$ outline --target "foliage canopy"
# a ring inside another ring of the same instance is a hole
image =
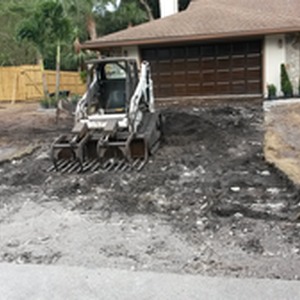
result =
[[[119,0],[18,0],[0,0],[0,42],[2,46],[0,50],[0,65],[17,65],[30,63],[34,63],[37,57],[35,48],[43,55],[46,68],[55,69],[55,57],[56,49],[54,40],[59,39],[63,45],[62,50],[62,69],[77,69],[76,62],[78,59],[77,55],[74,51],[73,42],[76,39],[82,42],[88,39],[90,39],[110,33],[148,21],[150,17],[159,18],[159,0],[121,0],[119,6],[116,5]],[[185,9],[191,0],[179,0],[179,6],[180,10]],[[62,14],[62,10],[66,15],[68,20],[66,25],[60,22],[66,22],[57,16]],[[116,10],[107,10],[107,5],[109,2],[116,6]],[[48,32],[46,37],[40,32]],[[73,41],[70,40],[70,31],[72,34]],[[150,16],[147,7],[150,8]],[[60,30],[65,27],[67,30]],[[55,19],[59,21],[51,22]]]

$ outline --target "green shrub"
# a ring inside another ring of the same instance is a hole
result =
[[[286,68],[284,64],[281,64],[281,90],[283,93],[285,97],[292,97],[293,95],[293,88],[291,82],[287,73]]]
[[[56,102],[55,97],[46,97],[42,99],[41,98],[40,103],[41,107],[44,108],[48,109],[51,108],[56,108],[57,106],[57,100]]]
[[[76,105],[81,98],[81,96],[77,94],[73,94],[72,96],[71,94],[71,99],[70,99],[72,104],[75,105]]]
[[[267,86],[268,92],[268,97],[269,99],[273,99],[276,98],[277,90],[276,86],[274,84],[270,84]]]
[[[87,81],[87,72],[88,71],[84,70],[80,72],[80,77],[83,84],[84,82],[84,85]]]
[[[49,99],[48,98],[44,98],[40,100],[40,104],[42,108],[49,108]]]
[[[46,109],[51,108],[57,108],[57,101],[56,101],[54,93],[47,97],[46,97],[40,100],[40,103],[41,107]],[[81,96],[77,94],[74,94],[68,97],[64,96],[59,97],[61,98],[59,99],[64,99],[62,98],[68,99],[75,108],[78,102],[81,98]]]

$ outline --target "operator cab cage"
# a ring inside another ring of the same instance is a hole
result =
[[[101,111],[106,114],[115,113],[127,113],[129,106],[129,102],[135,90],[139,80],[138,73],[137,60],[123,57],[119,58],[108,58],[91,60],[86,63],[90,65],[88,73],[88,86],[94,81],[94,86],[90,91],[91,93],[88,98],[88,114],[92,114],[98,111]]]

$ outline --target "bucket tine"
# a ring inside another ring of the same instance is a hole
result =
[[[71,166],[73,167],[69,168],[70,169],[66,172],[71,173],[74,171],[79,167],[80,167],[80,164],[77,162],[76,162]]]
[[[140,160],[139,158],[136,158],[132,164],[131,167],[131,169],[134,169],[136,167]]]
[[[71,162],[68,160],[63,161],[60,165],[59,165],[57,169],[58,171],[63,173],[63,169]]]
[[[125,161],[125,159],[123,159],[119,161],[116,165],[114,169],[114,171],[116,171],[120,170],[120,169],[124,163]]]
[[[142,160],[138,167],[137,168],[138,173],[139,172],[143,169],[147,162],[147,160]]]
[[[97,161],[91,168],[91,172],[95,172],[100,166],[101,165],[99,161]]]
[[[75,161],[69,161],[67,165],[65,166],[64,167],[61,171],[63,173],[67,173],[69,170],[70,169],[75,166],[77,162]]]
[[[114,168],[115,164],[115,161],[114,160],[110,160],[110,164],[106,169],[105,171],[110,171]]]
[[[46,171],[48,173],[53,172],[55,170],[55,166],[53,165],[49,167]]]

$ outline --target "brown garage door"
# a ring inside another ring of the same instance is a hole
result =
[[[142,56],[144,60],[148,60],[151,64],[152,75],[154,83],[154,92],[157,97],[187,96],[204,95],[249,94],[262,94],[262,43],[260,39],[253,41],[243,41],[228,43],[219,43],[174,47],[155,47],[142,49]]]

